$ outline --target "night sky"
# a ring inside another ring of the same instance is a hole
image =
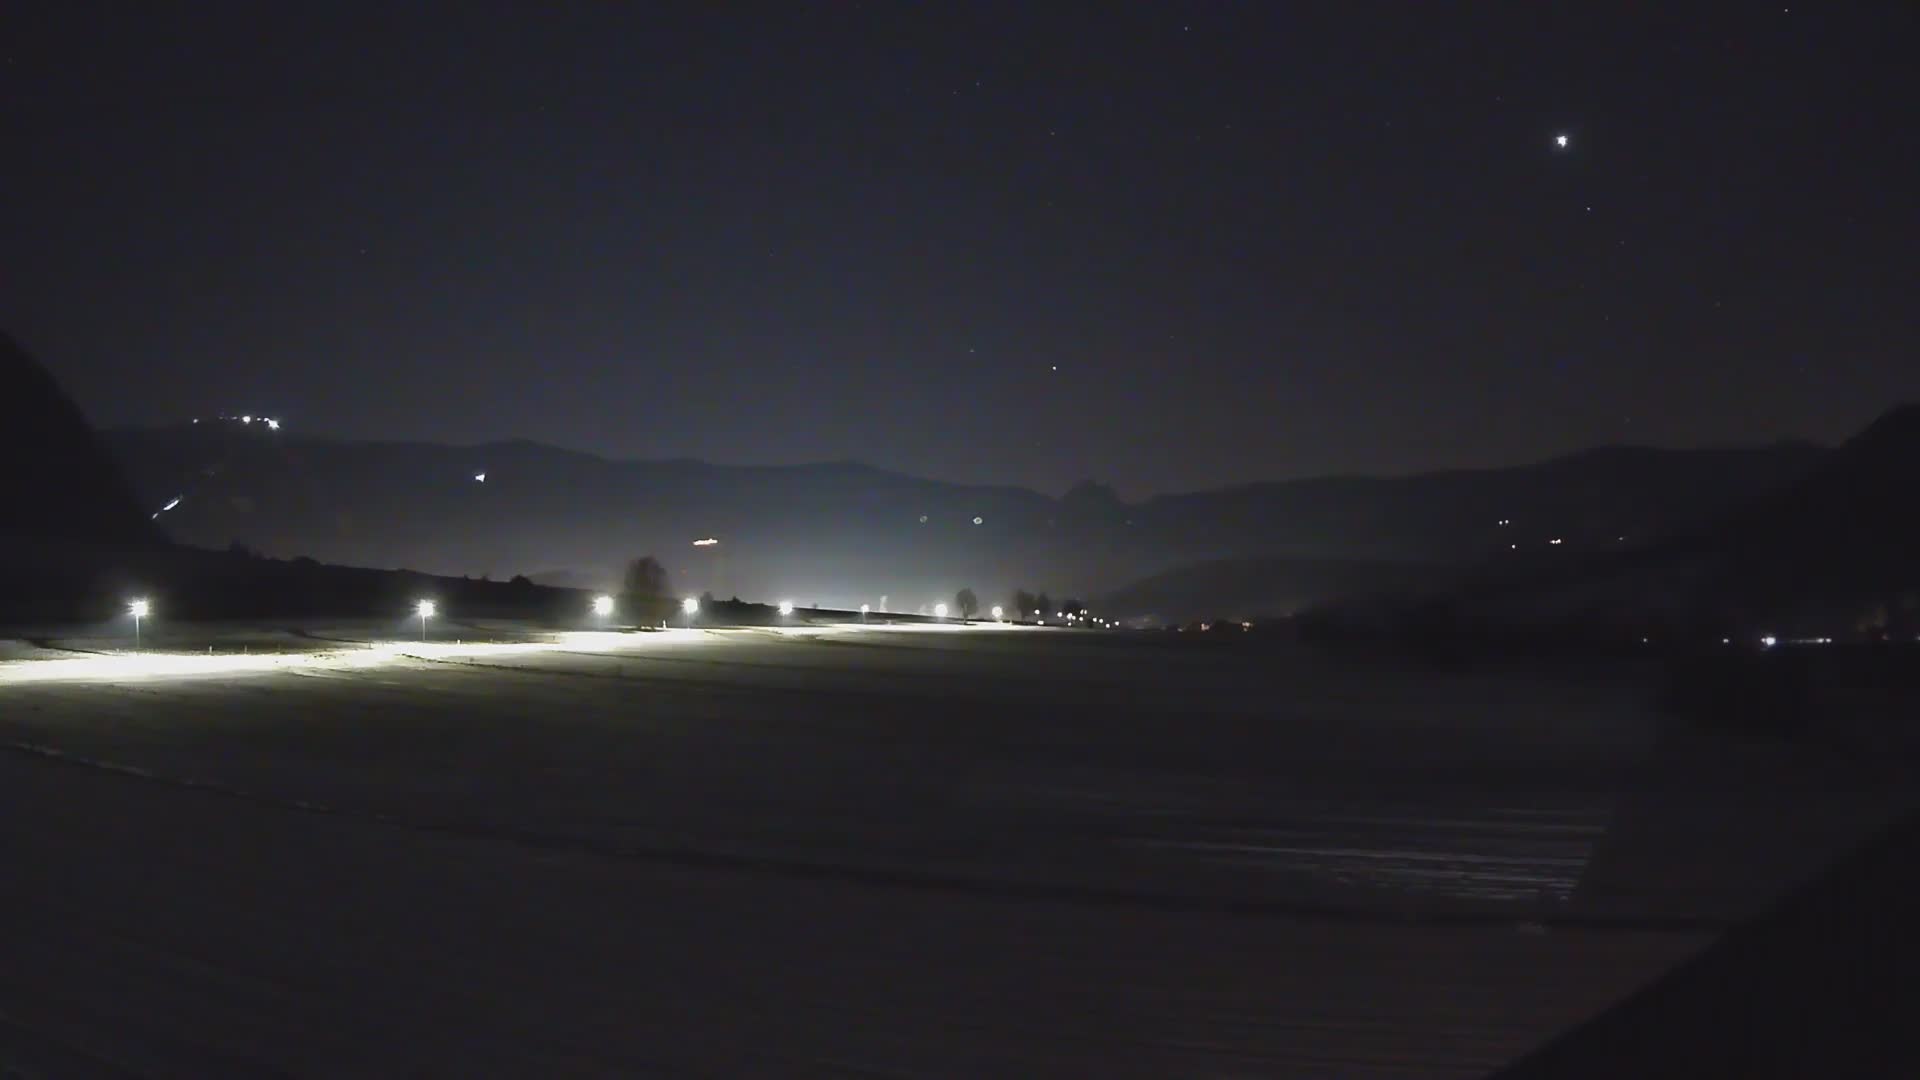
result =
[[[849,458],[939,478],[1060,489],[1093,476],[1131,496],[1309,474],[1510,463],[1610,441],[1679,445],[1847,435],[1894,401],[1920,397],[1920,155],[1914,130],[1920,21],[1915,4],[1771,6],[1469,4],[797,4],[721,13],[706,4],[342,5],[16,4],[0,16],[0,323],[43,358],[99,424],[162,423],[225,411],[283,415],[289,433],[465,442],[520,436],[607,454],[773,464]]]

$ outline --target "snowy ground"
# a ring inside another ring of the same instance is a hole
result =
[[[1414,672],[1288,650],[1042,630],[860,627],[543,636],[508,627],[450,624],[430,644],[379,644],[393,627],[168,628],[161,656],[114,654],[123,643],[39,634],[0,664],[0,831],[10,870],[0,894],[0,948],[14,977],[0,986],[0,1047],[57,1075],[112,1063],[181,1076],[240,1067],[322,1074],[671,1072],[1426,1076],[1480,1074],[1651,977],[1887,818],[1902,799],[1897,779],[1750,750],[1701,783],[1660,747],[1641,677],[1629,670]],[[1739,824],[1770,812],[1792,842],[1767,844]]]

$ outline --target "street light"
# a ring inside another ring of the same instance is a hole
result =
[[[137,652],[140,648],[141,621],[150,614],[150,605],[148,600],[144,598],[133,599],[129,604],[128,611],[134,620]]]
[[[687,622],[687,628],[691,628],[692,619],[699,610],[699,602],[697,598],[688,597],[683,600],[681,607]]]
[[[615,606],[613,597],[605,594],[594,598],[592,602],[592,610],[595,615],[604,618],[612,614]]]
[[[416,612],[419,617],[421,625],[421,638],[423,642],[427,639],[427,621],[436,614],[437,610],[435,602],[429,599],[422,599],[416,603]]]
[[[994,620],[1001,621],[1003,617],[1003,608],[999,605],[994,605],[991,610],[991,614]]]
[[[947,619],[948,611],[948,605],[944,603],[937,603],[934,607],[934,613],[937,619]]]
[[[867,619],[870,610],[870,606],[866,603],[862,603],[859,610],[862,618],[862,622],[865,623]]]
[[[794,610],[794,603],[790,600],[781,600],[778,605],[778,611],[781,616],[791,616]]]

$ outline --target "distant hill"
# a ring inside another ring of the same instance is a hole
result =
[[[1777,493],[1758,499],[1732,516],[1710,537],[1709,546],[1723,554],[1728,567],[1717,596],[1725,602],[1743,601],[1761,615],[1821,613],[1831,619],[1851,611],[1864,621],[1890,615],[1904,634],[1912,629],[1920,615],[1920,453],[1920,405],[1906,404],[1890,411],[1821,460],[1807,476]]]
[[[1722,510],[1709,521],[1615,552],[1588,551],[1484,566],[1451,589],[1431,590],[1418,604],[1425,620],[1443,605],[1449,625],[1501,629],[1562,627],[1704,634],[1840,636],[1876,628],[1904,638],[1920,631],[1920,492],[1912,479],[1920,473],[1920,406],[1904,405],[1888,412],[1843,445],[1821,455],[1793,481]],[[1414,609],[1346,602],[1335,606],[1337,617],[1367,621],[1406,619]]]
[[[458,447],[412,443],[357,443],[305,437],[256,423],[204,418],[199,424],[108,432],[107,441],[155,510],[180,499],[159,521],[176,539],[209,548],[238,542],[273,555],[461,574],[540,573],[545,580],[611,583],[624,559],[650,552],[666,561],[677,589],[853,605],[889,596],[890,606],[911,608],[971,585],[984,601],[1019,587],[1089,595],[1192,563],[1247,559],[1471,564],[1505,553],[1534,556],[1558,537],[1560,553],[1613,549],[1649,536],[1700,527],[1744,501],[1798,479],[1822,454],[1803,444],[1708,450],[1608,448],[1517,468],[1457,471],[1394,478],[1334,477],[1126,501],[1110,488],[1089,482],[1056,499],[1027,489],[946,484],[848,462],[786,467],[719,466],[691,460],[616,461],[527,442]],[[710,535],[722,543],[695,549],[691,541]]]
[[[0,471],[0,622],[27,622],[98,610],[131,574],[130,567],[170,546],[140,506],[114,459],[105,451],[81,413],[44,368],[8,336],[0,333],[0,452],[4,452],[4,469]]]
[[[0,535],[18,543],[36,539],[104,546],[158,546],[163,538],[140,507],[116,460],[102,446],[77,406],[64,394],[50,374],[10,337],[0,332],[0,450],[6,465],[0,476]]]
[[[581,595],[524,581],[481,582],[324,565],[311,560],[286,561],[179,547],[153,523],[158,510],[145,510],[115,461],[49,372],[6,335],[0,333],[0,445],[6,453],[6,468],[0,475],[0,628],[119,619],[132,597],[152,598],[158,620],[186,618],[288,618],[301,616],[405,613],[420,596],[438,598],[452,616],[504,615],[549,618],[564,626],[578,621],[585,607]]]

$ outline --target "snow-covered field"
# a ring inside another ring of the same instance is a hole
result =
[[[0,665],[0,780],[9,871],[0,899],[0,944],[16,976],[0,988],[0,1045],[24,1060],[190,1074],[241,1067],[316,1073],[500,1073],[873,1071],[892,1074],[1477,1075],[1650,978],[1885,819],[1901,801],[1895,781],[1749,747],[1700,784],[1660,746],[1644,673],[1628,669],[1418,671],[1272,647],[1035,630],[845,627],[553,636],[456,623],[427,645],[391,642],[391,627],[169,628],[162,656],[114,654],[120,643],[41,636]],[[1753,814],[1791,842],[1753,841]]]

